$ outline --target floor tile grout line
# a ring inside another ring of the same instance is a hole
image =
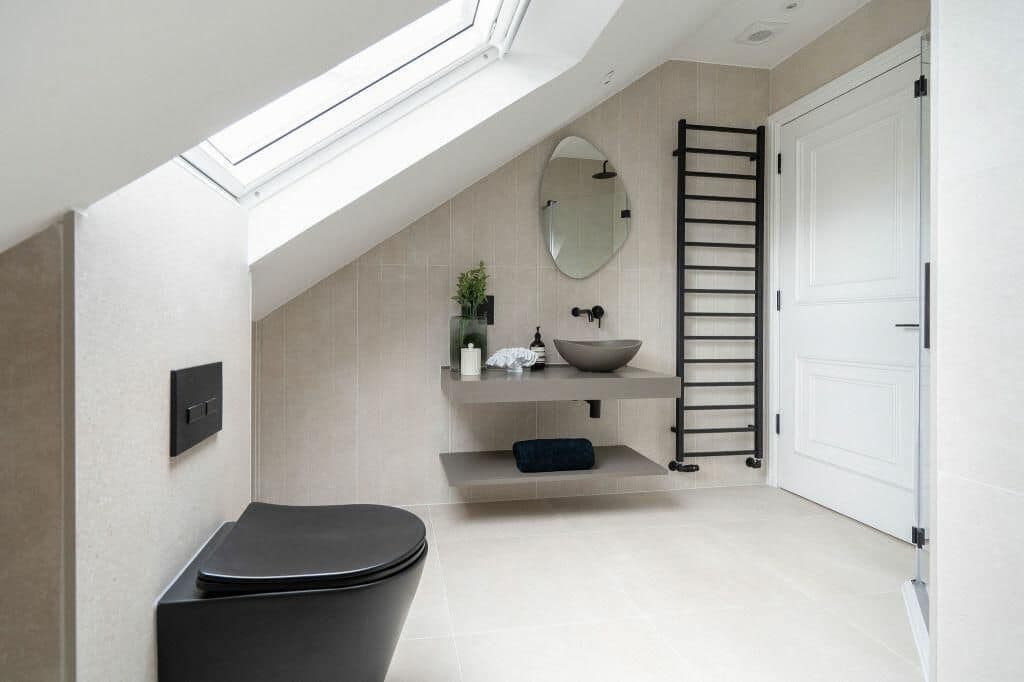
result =
[[[806,598],[816,603],[821,603],[824,597],[841,597],[874,596],[889,593],[890,590],[863,592],[865,593],[849,593],[835,592],[824,595],[820,592],[815,592],[807,589],[801,581],[797,580],[780,568],[761,558],[750,558],[747,560],[756,562],[761,572],[767,572],[791,587]],[[723,537],[722,542],[736,551],[743,551],[747,549],[741,540],[733,538]]]
[[[627,588],[622,576],[622,572],[609,571],[608,574],[612,582],[617,586],[619,590],[626,598],[640,616],[646,616],[645,611],[638,600],[630,592]],[[589,547],[585,547],[586,552]]]
[[[521,539],[544,538],[555,536],[577,537],[581,534],[601,534],[630,533],[655,530],[685,530],[706,528],[707,520],[697,520],[690,522],[659,523],[639,525],[629,525],[606,529],[582,530],[578,528],[571,528],[567,530],[537,531],[518,532],[480,537],[475,536],[448,538],[435,537],[435,541],[439,544],[445,543],[449,544],[471,542],[498,539]]]
[[[816,604],[820,603],[822,608],[827,612],[837,615],[844,623],[880,645],[901,659],[907,662],[916,668],[920,668],[920,662],[915,650],[913,656],[908,657],[895,649],[884,640],[852,619],[844,615],[842,611],[830,609],[820,600],[814,600]],[[857,598],[874,597],[886,595],[892,595],[899,599],[902,605],[902,594],[898,591],[894,592],[887,592],[867,594],[850,595],[846,598]],[[909,629],[909,622],[907,626]]]
[[[448,591],[449,569],[444,561],[445,549],[450,545],[497,539],[493,534],[489,536],[440,539],[443,534],[438,525],[442,504],[418,505],[426,509],[431,526],[431,533],[437,549],[444,602],[451,625],[450,635],[427,636],[406,639],[452,639],[459,671],[460,679],[465,679],[462,658],[466,653],[464,649],[460,654],[458,640],[494,633],[529,631],[622,622],[646,622],[661,641],[670,639],[664,629],[666,624],[676,617],[687,618],[691,616],[657,612],[643,607],[623,586],[623,576],[613,571],[605,573],[609,580],[624,595],[632,613],[608,618],[598,616],[579,619],[573,618],[556,622],[532,625],[459,630],[454,617]],[[912,669],[914,663],[838,611],[827,607],[829,596],[802,588],[800,581],[791,577],[779,567],[772,567],[770,563],[758,561],[759,566],[764,566],[772,576],[796,590],[806,607],[819,611],[831,620],[853,630],[861,640],[880,651],[885,651]],[[607,532],[628,534],[639,529],[665,531],[683,526],[692,530],[703,528],[709,513],[713,519],[716,509],[712,507],[701,510],[706,518],[702,520],[695,520],[693,524],[665,523],[645,524],[639,528],[627,526],[610,531],[598,530],[587,531],[586,537],[575,534],[581,546],[586,548],[589,536]],[[816,518],[822,518],[819,509],[784,509],[764,517],[765,522],[795,521],[802,524]],[[555,529],[549,532],[532,531],[528,534],[516,533],[510,537],[529,538],[547,538],[564,536],[566,531]],[[740,538],[722,538],[722,545],[732,553],[745,549]],[[762,603],[759,599],[730,606],[731,610],[741,610]],[[543,500],[538,511],[558,514],[558,509],[550,509],[552,500]],[[532,509],[537,507],[536,500],[512,501],[511,507],[517,507],[517,502]],[[725,497],[727,503],[748,499],[759,505],[765,504],[756,496],[735,500]],[[673,660],[685,664],[685,657],[673,646]],[[456,528],[466,520],[456,518],[449,524],[449,528]],[[684,497],[692,495],[691,490],[673,493]],[[892,594],[892,590],[884,590],[873,594]],[[736,520],[729,525],[737,526],[743,522]],[[763,604],[766,608],[773,608],[770,601]],[[695,613],[705,612],[704,608],[698,608]],[[641,497],[651,493],[637,493]],[[860,592],[850,597],[863,596]],[[464,504],[489,504],[484,502]],[[870,552],[870,547],[864,549]]]
[[[599,616],[577,619],[569,612],[569,619],[534,625],[519,625],[460,630],[453,616],[448,590],[450,566],[445,561],[449,545],[497,539],[494,535],[479,537],[441,539],[438,523],[443,508],[441,504],[416,505],[426,510],[431,526],[431,534],[437,548],[444,603],[451,625],[450,634],[410,638],[406,639],[451,639],[459,669],[460,679],[465,679],[462,657],[466,656],[465,639],[488,634],[563,628],[575,626],[591,626],[619,622],[646,622],[661,641],[668,639],[666,629],[675,618],[690,618],[690,615],[678,615],[642,607],[633,596],[623,589],[623,576],[613,571],[604,573],[619,591],[624,591],[630,613],[607,618]],[[773,567],[768,563],[768,573],[796,590],[804,607],[819,612],[831,621],[855,632],[858,640],[880,652],[895,657],[910,670],[914,667],[914,663],[856,623],[843,616],[841,611],[827,607],[829,595],[801,588],[801,583],[779,567]],[[760,493],[745,497],[724,496],[724,500],[729,506],[741,500],[748,500],[768,511],[764,519],[766,523],[794,521],[800,524],[808,524],[811,520],[822,517],[818,509],[791,509],[784,507],[779,512],[765,506]],[[551,510],[551,500],[542,501],[539,508],[535,500],[520,500],[510,504],[511,509],[522,505],[541,513],[536,518],[544,519],[547,511],[557,515],[558,509]],[[636,527],[625,526],[611,531],[592,530],[583,535],[575,534],[581,547],[587,548],[590,537],[606,532],[626,534],[637,531]],[[548,532],[512,535],[524,538],[548,538],[564,536],[566,532],[558,528]],[[729,607],[734,611],[761,605],[768,609],[778,605],[753,599]],[[734,554],[745,547],[740,538],[722,538],[724,547]],[[677,523],[660,524],[649,525],[644,524],[641,529],[664,532],[681,526]],[[893,593],[890,588],[879,592],[858,593],[850,597]],[[694,525],[684,524],[689,530],[699,530],[706,521],[697,520]],[[713,519],[717,508],[713,506],[701,510],[707,519],[709,513]],[[673,660],[686,662],[681,652],[673,647]],[[467,522],[463,519],[455,518],[448,527],[455,528]],[[693,494],[689,491],[672,493],[685,498]],[[728,525],[736,527],[742,522],[737,520]],[[460,654],[459,639],[465,640]],[[698,608],[695,613],[705,612],[704,608]],[[863,549],[871,552],[870,544]]]
[[[454,618],[452,613],[448,590],[446,574],[441,547],[441,543],[438,538],[437,529],[430,506],[431,505],[427,505],[427,513],[431,531],[436,547],[438,566],[438,570],[440,575],[442,590],[442,597],[445,605],[445,609],[448,616],[448,624],[451,631],[452,643],[455,653],[459,677],[460,682],[464,679],[461,660],[455,635]]]
[[[662,649],[668,649],[671,653],[674,659],[683,667],[687,666],[687,661],[673,644],[673,640],[669,634],[664,631],[662,627],[658,624],[658,619],[651,616],[648,620],[657,637],[662,641]]]
[[[827,613],[835,616],[839,622],[855,631],[869,641],[875,644],[915,669],[920,670],[920,662],[916,655],[912,657],[907,657],[896,650],[880,638],[877,637],[868,630],[857,624],[850,619],[835,611],[829,610],[817,600],[813,600],[814,604]]]
[[[451,637],[455,639],[476,637],[495,634],[533,632],[548,629],[554,629],[578,626],[587,626],[602,625],[632,621],[651,621],[650,617],[642,614],[602,618],[593,618],[556,621],[534,625],[528,625],[486,628],[453,632]]]
[[[618,580],[611,573],[607,574],[610,582],[618,587],[623,596],[634,608],[635,614],[628,616],[620,616],[612,618],[595,618],[575,619],[532,626],[515,626],[507,628],[492,628],[477,630],[457,631],[455,623],[447,593],[447,581],[442,552],[438,547],[438,557],[442,580],[442,585],[445,592],[445,601],[452,627],[452,636],[456,638],[496,632],[503,632],[513,630],[531,630],[558,626],[594,624],[644,618],[643,611],[622,586],[618,584]],[[436,527],[431,515],[431,526],[434,532],[436,544],[441,545],[441,541],[437,539]],[[586,548],[581,545],[581,550],[586,554]],[[458,658],[458,646],[456,641],[456,652]]]

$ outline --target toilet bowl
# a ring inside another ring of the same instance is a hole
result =
[[[235,523],[224,523],[161,598],[157,606],[158,664],[160,682],[298,680],[351,680],[361,682],[384,680],[422,572],[427,552],[425,528],[420,518],[404,510],[380,505],[290,506],[251,503]]]

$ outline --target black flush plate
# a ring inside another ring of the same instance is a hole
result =
[[[493,295],[487,295],[485,303],[478,306],[477,310],[477,314],[486,317],[488,325],[494,325],[494,318],[495,308],[494,304],[495,300]]]
[[[174,457],[221,430],[223,409],[222,400],[222,363],[218,362],[189,368],[171,371],[171,404],[170,455]]]

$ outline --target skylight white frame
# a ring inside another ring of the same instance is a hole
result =
[[[344,97],[325,112],[338,108],[338,116],[317,115],[235,164],[208,139],[181,155],[184,160],[245,205],[253,204],[339,154],[489,64],[498,60],[508,52],[531,0],[476,0],[474,24],[456,34],[471,32],[478,38],[473,46],[459,54],[449,51],[451,58],[440,68],[424,72],[382,102],[340,125],[335,124],[345,113],[342,106],[347,101],[372,90],[403,69],[420,66],[416,63],[445,45],[452,38],[446,39],[369,86]]]

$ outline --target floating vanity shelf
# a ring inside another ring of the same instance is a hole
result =
[[[490,484],[518,483],[528,481],[551,481],[587,478],[614,478],[638,476],[667,475],[666,469],[626,445],[595,446],[595,467],[585,470],[533,473],[522,473],[517,469],[512,451],[489,451],[441,453],[440,457],[449,485],[456,487]]]
[[[543,371],[526,370],[521,374],[509,374],[503,371],[486,370],[476,377],[464,377],[446,367],[441,368],[441,385],[446,396],[454,403],[496,403],[582,400],[680,398],[680,378],[628,366],[609,373],[584,372],[568,365],[548,365]]]
[[[478,377],[464,377],[446,367],[441,367],[441,385],[446,396],[454,403],[500,403],[586,400],[591,403],[591,416],[598,416],[600,401],[606,399],[678,399],[681,392],[680,378],[628,366],[609,373],[584,372],[568,365],[548,365],[544,370],[510,374],[503,371],[486,370]],[[550,481],[589,478],[616,478],[638,476],[666,475],[666,469],[626,445],[595,446],[595,467],[585,470],[533,473],[522,473],[517,469],[512,451],[442,452],[440,457],[449,485],[457,487],[490,484],[502,484],[529,481]]]

